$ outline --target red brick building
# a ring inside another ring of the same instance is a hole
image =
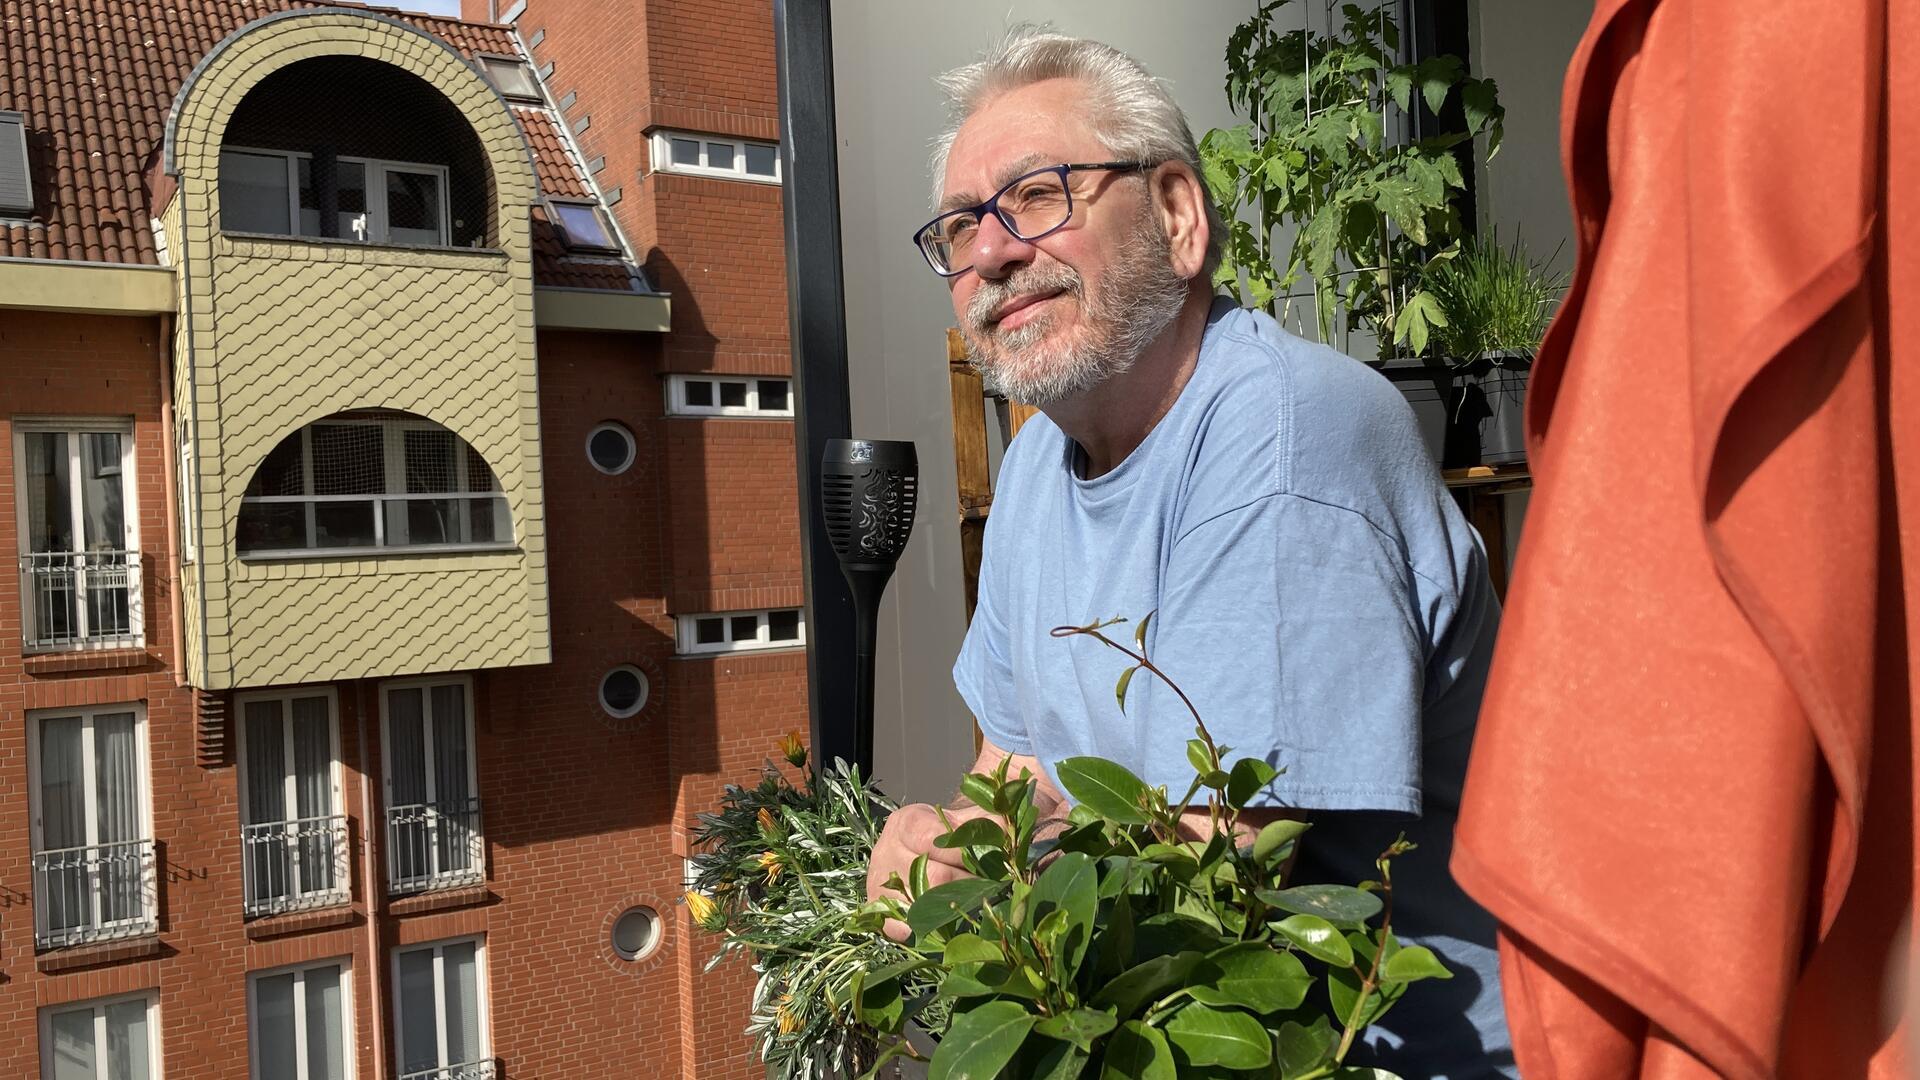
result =
[[[779,734],[807,726],[771,17],[765,3],[529,0],[502,11],[468,0],[465,23],[368,8],[235,0],[0,2],[0,543],[19,553],[18,584],[0,586],[0,1076],[59,1078],[548,1078],[758,1074],[745,1037],[745,972],[702,973],[710,952],[679,904],[688,829],[726,780],[751,776]]]

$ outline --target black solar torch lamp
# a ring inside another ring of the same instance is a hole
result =
[[[854,751],[864,770],[871,768],[873,747],[874,667],[877,617],[884,590],[908,541],[913,525],[917,492],[917,458],[912,441],[890,440],[828,439],[821,466],[823,508],[828,535],[850,589],[855,612],[856,663]]]

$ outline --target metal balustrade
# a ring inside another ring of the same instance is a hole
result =
[[[387,813],[387,857],[389,893],[395,895],[445,889],[480,883],[484,875],[484,837],[481,830],[479,798],[434,803],[392,806]]]
[[[20,555],[24,648],[32,652],[138,644],[142,638],[141,597],[141,557],[138,551],[103,550],[80,552],[39,552]]]
[[[138,840],[37,852],[32,856],[36,943],[43,950],[156,933],[158,927],[156,850],[153,840]]]
[[[495,1059],[483,1059],[477,1061],[402,1073],[400,1080],[495,1080],[497,1072]]]
[[[242,846],[245,914],[250,917],[340,905],[350,902],[349,851],[346,815],[336,815],[243,825]]]

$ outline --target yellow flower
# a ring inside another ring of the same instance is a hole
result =
[[[758,864],[766,871],[766,880],[769,885],[776,880],[782,870],[780,857],[776,852],[768,851],[759,857]]]
[[[758,811],[757,820],[762,833],[770,837],[779,835],[778,823],[768,809],[763,807]]]
[[[778,742],[778,747],[788,762],[796,768],[804,766],[807,760],[807,751],[797,732],[790,732]]]
[[[710,932],[717,932],[724,926],[724,917],[715,903],[705,895],[696,891],[688,891],[685,896],[685,904],[697,925]]]
[[[787,1005],[791,1000],[791,995],[783,995],[776,1009],[776,1019],[779,1032],[783,1034],[791,1034],[799,1029],[799,1019],[788,1010]]]

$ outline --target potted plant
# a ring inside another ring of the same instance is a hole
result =
[[[1373,337],[1379,365],[1409,395],[1437,460],[1450,400],[1450,371],[1423,355],[1439,311],[1426,277],[1452,254],[1463,231],[1458,205],[1477,135],[1484,135],[1488,161],[1498,151],[1504,115],[1493,80],[1471,77],[1460,57],[1444,55],[1400,63],[1400,30],[1389,9],[1344,4],[1338,27],[1282,29],[1275,22],[1292,0],[1269,0],[1231,34],[1226,56],[1228,102],[1247,122],[1208,132],[1199,145],[1206,183],[1229,224],[1229,241],[1214,283],[1290,325],[1305,323],[1292,310],[1297,300],[1309,300],[1317,338],[1353,353],[1353,334]],[[1452,117],[1458,109],[1458,129],[1431,132],[1443,112]],[[1283,248],[1275,239],[1291,230]]]
[[[1526,459],[1523,407],[1532,359],[1565,285],[1565,277],[1532,260],[1520,240],[1502,247],[1496,236],[1471,238],[1427,275],[1427,286],[1439,313],[1430,335],[1438,355],[1456,375],[1442,464],[1448,467],[1513,464]]]

